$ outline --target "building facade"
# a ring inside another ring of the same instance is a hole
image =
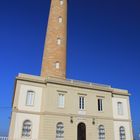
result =
[[[112,87],[108,85],[102,85],[98,84],[66,79],[66,51],[67,17],[67,0],[51,0],[50,14],[49,16],[46,40],[45,41],[44,53],[42,63],[41,76],[36,76],[24,74],[19,74],[16,78],[14,95],[13,100],[13,107],[10,127],[9,136],[9,140],[79,140],[133,140],[132,128],[132,124],[130,110],[129,98],[129,94],[127,90],[117,89]]]

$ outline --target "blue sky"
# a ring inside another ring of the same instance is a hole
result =
[[[134,133],[137,140],[140,132],[140,110],[138,109],[140,105],[139,101],[140,99],[140,26],[140,1],[136,0],[98,0],[69,0],[68,7],[68,26],[67,61],[67,78],[93,82],[112,85],[112,87],[128,89],[131,94],[130,101]],[[14,80],[18,73],[25,73],[35,75],[39,75],[40,73],[44,42],[47,24],[50,0],[26,0],[22,1],[16,0],[6,0],[4,1],[0,1],[0,78],[0,113],[0,135],[7,135],[11,112],[11,106],[14,87]]]

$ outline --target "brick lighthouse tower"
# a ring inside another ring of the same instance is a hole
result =
[[[53,77],[65,79],[66,75],[66,52],[67,28],[67,0],[63,1],[64,0],[57,1],[59,0],[51,0],[51,4],[49,17],[48,24],[47,33],[45,41],[44,52],[42,64],[41,75],[43,77]]]

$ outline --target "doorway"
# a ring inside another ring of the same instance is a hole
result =
[[[86,125],[83,123],[79,123],[77,127],[77,140],[86,140]]]

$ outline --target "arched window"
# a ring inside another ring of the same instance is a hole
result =
[[[125,129],[122,125],[119,130],[120,132],[120,140],[126,140],[125,131]]]
[[[103,125],[100,125],[98,129],[99,131],[99,140],[105,140],[105,130]]]
[[[23,123],[22,132],[22,136],[27,138],[30,137],[31,137],[31,130],[32,124],[30,120],[25,120]]]
[[[64,126],[62,122],[58,122],[60,123],[57,123],[56,128],[56,138],[60,140],[64,138]]]

